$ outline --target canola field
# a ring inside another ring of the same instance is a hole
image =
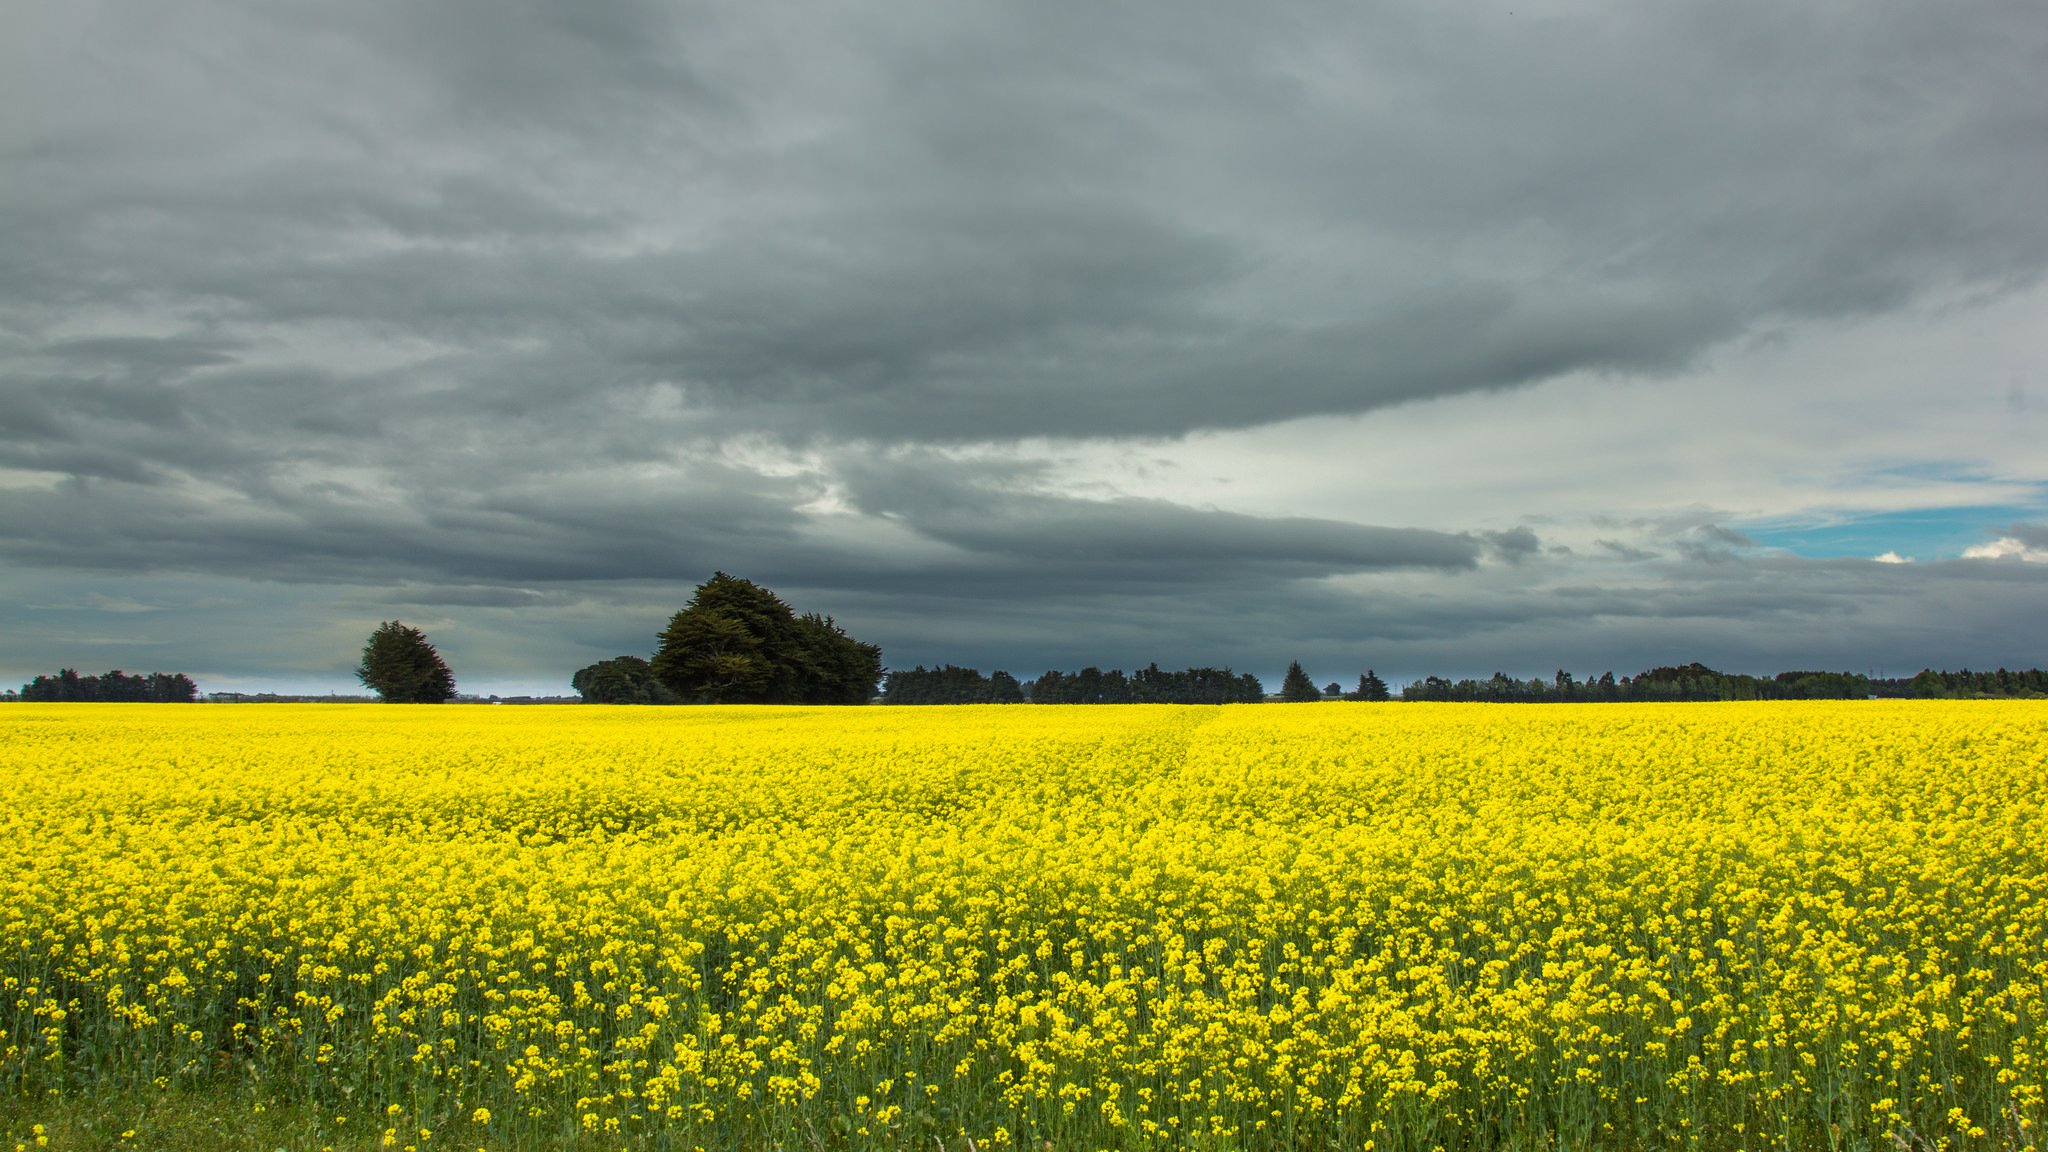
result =
[[[1706,705],[759,708],[15,705],[0,716],[0,1070],[22,1108],[104,1092],[220,1086],[317,1115],[323,1142],[391,1148],[1414,1149],[2039,1149],[2048,1110],[2048,706],[2024,702],[1851,702]]]

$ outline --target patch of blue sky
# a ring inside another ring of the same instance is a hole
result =
[[[2040,521],[2045,513],[2042,504],[1973,504],[1875,513],[1852,512],[1829,516],[1792,517],[1733,524],[1761,547],[1813,558],[1896,556],[1923,561],[1957,558],[1968,548],[2000,538],[2007,526],[2019,521]]]

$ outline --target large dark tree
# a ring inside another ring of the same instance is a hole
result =
[[[357,673],[358,679],[387,703],[443,704],[455,695],[455,683],[450,669],[421,631],[396,620],[381,623],[367,641]]]
[[[654,675],[650,663],[643,658],[626,655],[602,661],[579,670],[572,676],[571,685],[586,703],[617,704],[674,704],[678,699]]]
[[[1292,662],[1283,679],[1280,694],[1283,702],[1307,702],[1322,700],[1322,694],[1317,688],[1298,662]]]
[[[881,649],[849,637],[831,618],[810,614],[799,617],[776,594],[750,581],[719,572],[697,588],[689,604],[670,620],[651,665],[655,677],[681,700],[702,703],[856,704],[868,702],[881,675]]]

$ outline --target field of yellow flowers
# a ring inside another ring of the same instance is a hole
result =
[[[368,1146],[715,1148],[1598,1148],[2037,1149],[2048,1111],[2048,707],[2026,702],[1866,702],[1705,705],[761,708],[14,705],[0,714],[0,1072],[25,1107],[102,1092],[236,1083]]]

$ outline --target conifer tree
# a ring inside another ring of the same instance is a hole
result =
[[[1322,700],[1322,694],[1297,661],[1291,663],[1285,675],[1281,688],[1281,699],[1285,702],[1303,702]]]
[[[1391,698],[1389,687],[1383,679],[1378,677],[1375,671],[1369,669],[1367,673],[1361,676],[1356,690],[1351,699],[1370,702],[1384,702]]]
[[[455,695],[455,683],[450,669],[421,631],[397,621],[386,621],[374,631],[365,645],[357,677],[386,703],[444,703]]]

